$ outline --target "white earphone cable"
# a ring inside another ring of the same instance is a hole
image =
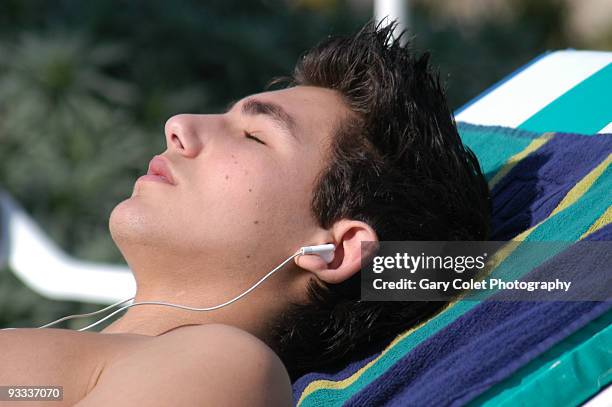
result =
[[[118,313],[133,306],[142,305],[159,305],[172,307],[194,311],[211,311],[228,305],[238,300],[249,293],[257,287],[264,281],[288,262],[299,255],[312,254],[318,254],[326,258],[329,256],[328,263],[333,257],[334,244],[328,244],[316,246],[305,246],[289,257],[263,277],[248,289],[236,297],[230,300],[216,306],[204,308],[196,308],[182,305],[156,301],[146,301],[133,303],[122,307],[116,310],[99,320],[77,331],[83,331],[93,327],[99,324]],[[39,329],[46,328],[66,320],[91,316],[101,313],[134,299],[134,296],[108,306],[100,310],[88,313],[69,315],[36,328]],[[3,328],[2,330],[9,330],[17,328]]]
[[[85,317],[94,315],[98,314],[134,299],[134,297],[129,298],[108,306],[100,310],[88,313],[81,314],[77,314],[66,316],[54,321],[38,327],[38,329],[46,328],[66,320]]]
[[[133,306],[144,305],[158,305],[167,306],[194,311],[211,311],[228,305],[238,300],[252,291],[271,275],[278,270],[288,262],[298,255],[302,254],[302,251],[299,251],[289,257],[248,289],[236,297],[230,300],[216,306],[204,308],[196,308],[177,304],[165,303],[167,302],[149,301],[137,302],[120,308],[101,319],[85,327],[77,330],[80,331],[84,331],[97,325],[116,314],[124,310]]]

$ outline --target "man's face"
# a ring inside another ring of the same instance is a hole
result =
[[[128,246],[148,247],[157,254],[166,253],[194,261],[203,260],[230,268],[242,267],[246,264],[273,265],[292,254],[300,246],[318,243],[311,240],[321,232],[309,210],[316,175],[328,164],[326,152],[338,123],[349,114],[338,92],[324,88],[299,86],[292,88],[252,95],[237,102],[225,113],[212,115],[180,114],[169,119],[165,127],[167,149],[162,155],[167,161],[176,185],[142,180],[135,183],[132,196],[115,207],[110,219],[111,235],[129,262]]]

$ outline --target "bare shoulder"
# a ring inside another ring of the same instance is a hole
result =
[[[231,326],[218,324],[183,327],[143,343],[128,356],[117,360],[104,369],[95,388],[81,401],[80,406],[114,405],[118,406],[142,404],[153,406],[171,405],[288,406],[292,404],[291,384],[286,369],[276,354],[262,341],[247,332]]]
[[[172,353],[184,348],[189,356],[197,358],[209,367],[216,365],[228,366],[229,363],[244,374],[250,371],[257,374],[260,379],[266,379],[261,375],[274,373],[276,379],[286,383],[290,389],[289,377],[284,365],[276,353],[266,344],[254,335],[233,326],[221,324],[208,324],[184,327],[157,338],[156,347],[163,349],[165,353]]]
[[[280,359],[265,343],[255,336],[243,330],[229,325],[219,324],[207,324],[183,327],[178,330],[156,338],[157,343],[155,346],[174,353],[179,346],[188,349],[192,356],[202,355],[206,356],[205,360],[209,362],[214,355],[214,359],[226,362],[231,359],[238,359],[242,365],[255,362],[270,364],[272,368],[278,368],[286,373],[285,368]]]
[[[195,341],[198,343],[203,340],[209,343],[225,344],[229,346],[234,345],[248,346],[255,351],[266,351],[271,352],[275,357],[276,355],[265,343],[255,336],[243,330],[230,325],[220,324],[207,324],[203,325],[195,325],[182,327],[154,339],[160,343],[171,343],[189,341]]]
[[[276,353],[257,337],[245,331],[229,325],[218,324],[201,325],[184,327],[157,338],[159,347],[162,354],[172,354],[180,349],[185,349],[187,357],[194,358],[196,364],[204,368],[214,376],[220,386],[222,381],[226,380],[228,393],[233,392],[239,406],[241,401],[246,405],[263,405],[267,406],[292,404],[292,396],[290,379],[285,367]]]

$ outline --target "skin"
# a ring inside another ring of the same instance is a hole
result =
[[[309,210],[316,175],[327,165],[327,152],[338,123],[351,115],[340,94],[330,89],[299,86],[250,96],[239,101],[226,113],[215,115],[178,115],[169,119],[165,126],[167,149],[162,155],[168,160],[176,185],[145,181],[136,183],[131,197],[115,207],[108,222],[111,234],[138,281],[135,301],[163,301],[197,307],[214,306],[236,296],[304,245],[334,243],[336,247],[334,261],[328,265],[317,256],[299,256],[247,296],[229,306],[210,312],[194,312],[159,306],[139,306],[130,308],[124,316],[103,331],[110,334],[131,334],[158,337],[167,332],[165,340],[130,358],[93,391],[84,405],[105,405],[121,386],[149,389],[127,404],[159,402],[156,380],[167,381],[168,376],[146,378],[129,372],[143,372],[143,365],[152,360],[163,363],[182,387],[188,404],[197,400],[232,405],[279,405],[291,403],[290,382],[281,362],[268,346],[268,324],[292,302],[305,302],[306,284],[312,277],[331,284],[344,281],[360,269],[362,241],[378,240],[371,226],[359,221],[342,219],[328,229],[321,228]],[[265,114],[246,114],[241,110],[246,101],[253,100],[278,104],[292,117],[293,126],[289,132]],[[204,342],[210,346],[188,347],[182,358],[159,358],[187,345]],[[190,373],[203,370],[216,372],[206,380]],[[246,136],[245,131],[261,140],[263,144]],[[115,377],[122,377],[130,383],[116,382]],[[243,378],[237,386],[236,375]]]
[[[61,360],[76,360],[96,367],[82,375],[79,390],[64,385],[66,393],[81,406],[247,405],[252,406],[291,405],[291,386],[285,367],[269,346],[269,324],[292,302],[306,302],[306,285],[312,278],[331,284],[342,282],[361,269],[361,241],[378,241],[374,230],[363,222],[342,218],[329,229],[320,228],[309,209],[317,174],[327,165],[327,151],[338,123],[352,115],[338,92],[324,88],[301,86],[244,97],[221,115],[180,114],[169,119],[165,126],[167,148],[162,154],[169,166],[176,185],[149,181],[136,181],[132,195],[114,208],[109,219],[110,234],[132,270],[137,284],[136,301],[161,301],[201,308],[215,306],[237,296],[304,245],[333,243],[336,247],[333,263],[327,264],[317,256],[298,256],[243,299],[212,312],[196,312],[154,305],[134,306],[100,333],[79,333],[53,329],[8,331],[0,333],[2,349],[15,349],[0,371],[0,383],[12,379],[11,367],[24,365],[25,357],[38,369],[37,383],[48,383],[59,376],[53,355],[68,352]],[[293,118],[292,136],[269,115],[243,113],[244,103],[251,99],[279,105]],[[30,350],[51,343],[59,347],[48,355],[37,356]],[[71,365],[62,363],[63,375],[79,370]],[[246,131],[266,144],[247,137]]]
[[[350,117],[350,112],[337,91],[316,87],[299,86],[250,96],[236,103],[230,111],[216,115],[181,114],[170,118],[165,125],[167,148],[163,154],[168,160],[176,185],[153,182],[136,182],[131,197],[117,205],[111,213],[109,226],[112,237],[132,270],[137,283],[136,301],[163,301],[197,307],[215,306],[238,295],[304,245],[334,243],[336,248],[334,261],[328,265],[317,256],[300,256],[238,302],[211,312],[195,312],[157,306],[138,306],[130,308],[122,318],[107,328],[104,332],[156,335],[184,324],[222,323],[238,327],[265,341],[268,330],[267,323],[286,308],[290,301],[306,301],[306,283],[313,277],[333,284],[348,278],[360,269],[360,244],[362,240],[377,240],[374,230],[363,222],[345,219],[339,221],[329,229],[321,228],[309,209],[316,176],[327,164],[327,150],[340,120]],[[249,98],[279,104],[295,121],[295,140],[266,115],[244,115],[240,107]],[[260,139],[265,145],[246,137],[245,130]]]

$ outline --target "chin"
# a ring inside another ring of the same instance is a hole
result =
[[[137,197],[131,197],[117,204],[112,211],[109,218],[109,230],[112,238],[119,247],[123,243],[146,243],[142,240],[150,240],[146,238],[151,235],[149,216],[147,216],[144,205],[138,201]]]
[[[150,204],[149,200],[141,199],[136,195],[121,202],[114,207],[109,217],[109,231],[116,246],[122,251],[139,247],[152,249],[158,252],[171,250],[177,252],[182,245],[178,242],[184,234],[185,228],[177,228],[171,212],[162,207]]]

